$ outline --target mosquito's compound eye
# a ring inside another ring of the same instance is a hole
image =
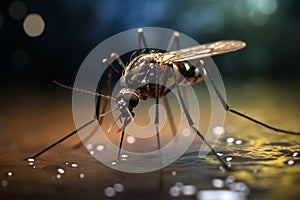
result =
[[[139,102],[139,99],[137,95],[130,93],[125,93],[123,96],[124,101],[127,102],[128,102],[129,108],[133,108],[137,106]]]

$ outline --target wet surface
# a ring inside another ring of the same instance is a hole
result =
[[[102,164],[92,156],[84,147],[73,148],[79,140],[78,135],[61,144],[34,160],[23,160],[28,156],[32,155],[74,129],[71,107],[71,95],[67,92],[60,92],[46,91],[33,93],[20,91],[20,93],[9,95],[1,100],[0,145],[0,198],[43,198],[68,199],[72,198],[93,199],[113,198],[118,199],[193,199],[209,197],[228,197],[228,199],[299,199],[300,167],[300,149],[299,136],[289,135],[274,132],[229,114],[224,127],[226,131],[221,136],[215,147],[233,170],[225,172],[219,169],[219,164],[213,155],[209,154],[204,158],[198,158],[199,144],[200,140],[196,139],[186,153],[174,163],[162,170],[143,174],[132,174],[114,170]],[[241,92],[238,87],[228,91],[229,101],[239,109],[264,121],[282,128],[299,131],[299,106],[300,98],[298,93],[293,93],[293,87],[279,86],[272,90],[273,86],[260,83],[251,87],[261,89],[260,93],[253,91]],[[95,152],[104,150],[102,146],[94,145],[89,149]]]

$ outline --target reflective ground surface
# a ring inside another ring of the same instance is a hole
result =
[[[90,155],[88,151],[82,147],[76,149],[72,148],[79,140],[77,136],[59,145],[37,159],[32,163],[24,160],[27,156],[34,154],[73,129],[71,105],[71,94],[65,91],[52,91],[11,88],[1,100],[0,131],[0,198],[58,198],[62,199],[71,198],[86,198],[100,199],[108,197],[118,199],[144,199],[148,198],[159,199],[193,199],[211,197],[223,197],[227,194],[228,199],[299,199],[300,167],[300,136],[287,135],[267,130],[229,113],[225,125],[225,132],[215,147],[225,160],[232,165],[233,171],[222,172],[218,167],[218,163],[211,153],[203,159],[198,159],[199,144],[200,140],[196,140],[192,146],[179,160],[160,171],[143,174],[135,174],[123,173],[111,169],[103,165]],[[293,83],[286,85],[257,81],[246,84],[234,83],[225,83],[229,102],[236,108],[261,120],[285,129],[300,131],[299,117],[300,103],[299,86]],[[90,150],[101,151],[95,144]],[[10,92],[18,90],[18,93]]]

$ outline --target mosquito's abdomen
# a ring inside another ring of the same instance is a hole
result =
[[[199,69],[195,67],[190,63],[187,61],[183,61],[181,62],[176,62],[172,63],[172,68],[177,71],[179,71],[181,75],[185,77],[189,84],[194,84],[203,81],[203,78],[201,74]],[[186,84],[186,82],[182,82],[179,84]]]

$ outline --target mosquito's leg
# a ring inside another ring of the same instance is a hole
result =
[[[177,131],[176,128],[173,116],[171,111],[169,102],[168,98],[166,94],[170,91],[170,89],[166,87],[162,87],[159,93],[161,97],[162,96],[166,96],[163,99],[164,104],[166,109],[167,114],[169,123],[170,125],[173,136],[175,136]],[[173,45],[174,41],[176,41],[176,48],[179,49],[179,33],[175,31],[173,34],[171,39],[168,45],[167,51],[170,51]],[[162,86],[166,86],[168,79],[170,71],[169,67],[168,66],[164,72],[164,74]]]
[[[120,161],[121,153],[123,142],[124,137],[125,133],[125,127],[122,131],[121,140],[120,138],[119,148],[117,160],[119,162]]]
[[[104,110],[103,109],[100,113],[101,102],[101,97],[97,97],[96,95],[96,112],[95,110],[96,119],[98,119],[100,121],[99,116],[101,112],[102,113],[106,111]],[[98,93],[102,93],[103,83],[103,78],[100,78],[100,80],[97,90]],[[104,68],[100,69],[102,70],[102,74],[101,72],[102,75],[103,73]],[[98,122],[100,123],[102,122]]]
[[[96,119],[98,119],[100,127],[102,123],[105,116],[101,116],[101,114],[105,113],[107,108],[109,99],[105,98],[103,103],[102,110],[101,108],[101,104],[102,98],[98,96],[96,96],[96,107],[95,114]],[[111,66],[108,71],[107,76],[107,82],[105,90],[105,96],[109,96],[110,94],[112,77],[112,73],[117,69],[111,64]],[[74,147],[74,148],[78,148],[80,147],[82,143],[84,143],[94,136],[98,128],[99,127],[95,127],[83,140],[78,142]],[[102,92],[103,85],[103,77],[102,79],[101,77],[99,86],[98,91],[101,95]],[[103,59],[102,62],[103,66],[101,70],[103,70],[105,69],[105,64],[109,64],[108,63],[107,59]],[[101,74],[103,74],[103,71],[102,72]]]
[[[65,136],[54,143],[43,150],[39,152],[34,155],[27,158],[27,159],[31,158],[34,159],[38,157],[39,156],[52,148],[58,144],[69,138],[75,134],[79,131],[85,128],[91,124],[98,119],[93,119],[91,120],[82,126],[80,128],[76,129]]]
[[[178,51],[179,47],[179,39],[180,35],[176,30],[173,34],[171,39],[168,45],[167,51],[170,51],[173,45],[174,41],[176,41],[176,48]]]
[[[118,54],[116,53],[111,53],[111,61],[116,60],[117,60],[118,64],[121,66],[122,66],[123,69],[127,68],[126,67],[122,60],[120,58]],[[120,77],[119,73],[118,76]],[[112,67],[114,67],[113,65]]]
[[[144,34],[144,33],[142,28],[138,28],[137,32],[138,34],[138,46],[139,44],[138,48],[141,49],[142,49],[142,43],[145,49],[146,48],[148,47]]]
[[[207,141],[203,135],[200,132],[197,128],[197,127],[192,118],[190,115],[183,98],[181,91],[179,87],[177,78],[176,77],[175,70],[171,70],[173,71],[173,76],[176,84],[175,84],[178,94],[179,100],[181,104],[186,117],[189,125],[197,134],[209,148],[214,155],[218,160],[224,169],[229,170],[230,170],[230,168],[226,163],[217,153],[213,148]]]
[[[159,96],[160,92],[159,85],[159,72],[160,70],[158,65],[156,68],[156,78],[155,95],[156,100],[155,115],[155,123],[154,121],[156,131],[157,143],[158,148],[160,151],[161,146],[160,142],[159,129]]]
[[[131,120],[131,117],[128,117],[124,120],[122,128],[122,133],[119,145],[119,147],[117,161],[119,162],[121,157],[121,153],[122,149],[123,141],[125,133],[126,126],[128,125]]]
[[[107,82],[105,90],[105,95],[108,96],[110,95],[111,85],[112,79],[112,75],[113,71],[110,67],[107,75]],[[105,99],[104,101],[103,108],[101,112],[101,114],[105,113],[106,111],[106,110],[108,103],[108,99]],[[101,125],[104,118],[104,116],[99,117],[99,115],[96,115],[97,119],[99,120],[99,124]],[[99,109],[100,111],[100,105],[99,106],[97,101],[97,104],[96,109]],[[103,64],[105,64],[105,60],[104,59]],[[115,67],[113,66],[112,66],[113,68]],[[100,90],[102,89],[101,87]],[[98,99],[100,99],[99,97]],[[98,103],[100,104],[100,102]]]
[[[285,130],[274,127],[262,122],[255,119],[238,111],[231,108],[222,96],[220,92],[212,79],[212,78],[209,71],[205,66],[205,64],[202,65],[202,66],[205,71],[206,71],[207,77],[212,84],[213,87],[218,97],[218,98],[222,105],[224,109],[225,110],[230,112],[241,117],[251,121],[269,129],[279,132],[296,135],[300,135],[300,132],[297,132]]]

